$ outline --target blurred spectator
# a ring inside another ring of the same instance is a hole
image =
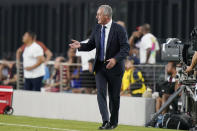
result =
[[[47,80],[51,79],[50,78],[50,71],[48,66],[46,64],[45,66],[45,74],[42,81],[44,81],[41,83],[45,84]]]
[[[50,60],[53,55],[51,51],[44,45],[45,44],[40,41],[36,40],[38,38],[34,37],[36,38],[33,38],[36,43],[42,48],[46,57],[45,59],[45,63],[46,63]],[[17,65],[20,64],[20,59],[21,55],[24,51],[24,50],[27,45],[27,44],[24,43],[22,46],[17,49],[16,53],[16,57]],[[50,77],[50,74],[49,69],[46,64],[45,69],[45,74],[43,78],[43,83],[45,83],[47,79],[51,78]]]
[[[94,59],[90,59],[88,62],[89,66],[89,70],[80,74],[81,81],[81,85],[84,89],[85,87],[85,92],[88,93],[95,93],[96,87],[95,75],[94,75],[93,71]]]
[[[125,28],[126,28],[126,26],[124,22],[122,21],[117,21],[116,23],[120,25]]]
[[[87,75],[88,79],[87,77],[86,80],[90,80],[90,79],[94,80],[95,79],[92,73],[94,72],[91,71],[91,75],[89,71],[91,70],[92,66],[89,66],[90,64],[90,62],[87,62],[88,65],[88,70],[84,70],[83,73],[81,67],[81,66],[75,64],[80,64],[80,60],[79,57],[76,56],[76,50],[71,48],[69,48],[68,53],[68,58],[67,62],[69,65],[69,70],[68,68],[69,74],[69,78],[70,86],[69,86],[64,89],[65,91],[65,92],[82,93],[91,93],[92,91],[92,87],[93,89],[95,85],[90,85],[92,84],[88,85],[86,84],[84,88],[84,83],[82,83],[83,76]],[[94,81],[91,82],[94,84]],[[91,78],[88,77],[91,76]],[[86,69],[86,67],[84,68]]]
[[[72,65],[73,64],[77,64],[78,62],[78,64],[82,62],[80,61],[79,57],[76,56],[76,49],[69,48],[67,52],[67,60],[66,61],[67,63]],[[75,65],[74,67],[76,67]],[[72,66],[71,65],[71,67],[72,67]],[[88,68],[87,67],[87,69],[88,69]]]
[[[126,95],[128,96],[130,91],[131,96],[140,97],[141,97],[144,92],[146,91],[146,87],[144,83],[144,79],[142,75],[141,71],[138,70],[135,66],[136,64],[134,60],[127,60],[125,64],[125,68],[126,68],[123,78],[122,83],[122,90],[121,95]]]
[[[16,89],[17,76],[16,69],[16,64],[11,57],[7,56],[9,57],[4,58],[2,64],[0,66],[0,73],[1,71],[0,76],[0,85],[6,85],[13,86],[14,89]]]
[[[60,76],[61,78],[60,73],[60,65],[62,62],[66,62],[65,61],[64,57],[58,57],[55,59],[54,68],[54,69],[50,78],[47,82],[45,86],[45,91],[54,92],[59,92],[60,90],[60,79],[61,81]]]
[[[82,67],[78,66],[75,65],[81,63],[80,58],[76,56],[76,49],[69,48],[67,54],[67,61],[66,61],[68,65],[69,63],[68,70],[68,79],[71,80],[72,78],[73,71],[74,73],[77,69],[77,73],[75,74],[79,74],[79,72],[81,69],[80,68]]]
[[[1,64],[0,62],[0,81],[2,81],[7,78],[8,74],[8,69],[3,65],[3,61]]]
[[[121,96],[131,96],[130,93],[130,88],[129,90],[130,86],[130,79],[132,64],[130,60],[126,60],[125,63],[125,70],[122,80],[121,93],[120,92]]]
[[[81,69],[80,68],[78,69],[77,67],[72,69],[75,69],[72,71],[71,78],[71,87],[74,88],[81,88],[81,80],[80,75]]]
[[[140,63],[143,64],[155,64],[156,62],[156,56],[157,52],[159,49],[159,45],[157,39],[154,35],[150,33],[151,29],[149,24],[144,24],[143,26],[142,24],[142,29],[143,37],[141,38],[140,47]]]
[[[69,92],[80,93],[81,91],[82,90],[77,88],[81,88],[81,80],[79,76],[80,76],[80,72],[82,71],[80,66],[79,66],[75,64],[80,64],[80,60],[79,57],[76,56],[76,49],[69,48],[67,54],[68,57],[67,62],[69,64],[68,69],[68,74],[69,72],[68,78],[69,84],[70,82],[69,86],[64,89],[67,92]]]
[[[140,61],[138,57],[136,56],[128,56],[128,60],[133,60],[135,64],[136,65],[140,64]]]
[[[157,91],[159,92],[159,96],[156,100],[156,111],[160,111],[159,110],[163,104],[167,101],[170,96],[171,95],[173,94],[176,89],[177,91],[178,85],[178,83],[175,78],[176,78],[177,74],[176,67],[176,63],[172,62],[168,62],[166,69],[166,71],[169,76],[167,79],[167,81],[163,82],[159,85],[158,84]],[[161,113],[163,114],[167,112],[167,109],[166,109]]]
[[[129,39],[130,49],[129,55],[131,56],[135,56],[139,58],[139,50],[140,44],[139,46],[142,37],[143,35],[142,31],[142,27],[140,26],[139,26],[135,29],[137,30],[133,32]]]
[[[132,71],[131,72],[130,85],[131,95],[137,97],[141,97],[144,92],[146,91],[146,87],[144,82],[144,78],[140,70],[135,67],[134,65],[136,65],[133,60],[132,62],[131,60],[132,64],[132,68],[131,66]]]
[[[130,54],[128,58],[130,60],[132,59],[136,61],[136,62],[138,65],[140,61],[139,60],[139,46],[140,40],[142,36],[142,31],[140,25],[138,28],[137,26],[137,31],[133,32],[133,33],[129,40],[130,47],[130,51],[129,55]],[[125,23],[122,21],[117,21],[117,25],[118,24],[124,27],[125,28],[126,28]]]
[[[52,53],[41,41],[37,41],[36,38],[37,37],[33,38],[35,42],[39,45],[40,45],[43,50],[45,55],[46,55],[45,63],[47,63],[51,58],[53,54]],[[24,50],[27,45],[24,43],[21,47],[17,49],[16,56],[16,57],[17,62],[20,62],[20,58],[22,53],[23,53]]]
[[[95,48],[94,50],[90,51],[87,53],[88,52],[78,51],[77,49],[76,56],[77,56],[81,58],[82,70],[83,72],[87,72],[88,70],[88,61],[91,59],[95,58],[96,50]],[[90,34],[91,36],[91,31],[92,30],[88,31],[87,35],[87,39],[81,42],[82,43],[87,43],[89,40]]]
[[[42,85],[42,81],[43,77],[45,74],[44,63],[43,65],[44,59],[44,52],[42,48],[35,42],[36,34],[32,32],[28,31],[30,32],[26,32],[23,36],[23,43],[27,44],[26,45],[23,54],[23,61],[24,73],[25,83],[24,88],[25,90],[29,90],[40,91],[40,89]]]

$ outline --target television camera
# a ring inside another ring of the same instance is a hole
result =
[[[177,79],[181,86],[180,86],[178,90],[173,93],[160,109],[159,111],[154,114],[152,119],[147,124],[146,122],[146,126],[150,126],[157,118],[161,112],[171,104],[175,98],[181,94],[181,103],[180,113],[183,114],[187,114],[192,120],[192,126],[191,130],[197,130],[197,89],[196,68],[190,73],[186,73],[185,71],[190,64],[191,64],[193,55],[194,55],[195,51],[197,51],[197,27],[195,27],[192,31],[190,35],[190,40],[187,42],[183,42],[177,38],[170,38],[166,40],[166,44],[165,42],[162,46],[161,56],[162,54],[162,60],[167,61],[171,61],[179,63],[180,70],[178,72]]]

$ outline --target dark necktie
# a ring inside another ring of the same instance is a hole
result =
[[[101,46],[100,51],[100,61],[104,61],[104,56],[105,42],[105,28],[107,27],[103,26],[101,32],[101,40],[100,45],[101,43],[100,48]]]

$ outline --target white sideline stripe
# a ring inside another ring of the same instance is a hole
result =
[[[80,131],[78,130],[73,130],[69,129],[57,128],[46,127],[38,126],[28,125],[18,124],[8,123],[4,123],[0,122],[0,125],[15,126],[22,127],[29,127],[34,128],[38,128],[42,129],[40,128],[45,129],[55,130],[68,131]]]

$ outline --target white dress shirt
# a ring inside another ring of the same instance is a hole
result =
[[[108,38],[111,27],[112,23],[112,19],[111,18],[110,22],[109,22],[105,25],[104,26],[106,27],[105,30],[105,36],[104,49],[104,60],[106,56],[106,51]],[[101,31],[101,33],[102,33],[103,26],[102,26]],[[102,34],[101,34],[101,35],[102,35]]]

